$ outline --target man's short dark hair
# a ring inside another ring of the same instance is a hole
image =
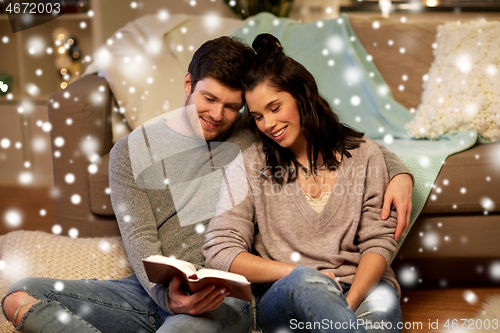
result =
[[[245,44],[240,40],[234,37],[224,36],[205,42],[194,54],[187,70],[191,75],[191,92],[193,92],[197,82],[207,77],[210,77],[229,87],[242,90],[242,77],[248,63],[255,53],[252,48]]]

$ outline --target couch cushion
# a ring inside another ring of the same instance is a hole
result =
[[[500,87],[495,64],[500,63],[500,21],[483,21],[451,22],[439,26],[434,53],[435,58],[424,85],[424,91],[421,104],[416,111],[415,116],[405,127],[412,137],[436,139],[443,134],[475,129],[481,137],[493,141],[500,141]]]
[[[491,144],[479,144],[468,150],[451,156],[447,159],[436,181],[433,189],[421,213],[448,213],[471,212],[500,212],[500,180],[500,143],[493,143]]]
[[[389,87],[395,99],[404,106],[408,108],[417,108],[421,102],[423,76],[429,71],[431,64],[434,59],[432,46],[436,38],[437,26],[450,21],[463,21],[484,18],[488,20],[498,20],[500,15],[496,13],[415,13],[411,14],[399,13],[391,14],[390,19],[384,19],[377,13],[350,13],[349,17],[352,27],[368,54],[373,55],[373,61]],[[375,21],[380,25],[373,25]],[[400,52],[401,48],[404,48],[404,52]],[[404,89],[400,90],[401,85]]]
[[[98,168],[96,173],[92,174],[89,174],[89,184],[90,206],[91,210],[94,214],[111,216],[114,215],[114,211],[113,211],[110,198],[109,177],[108,167],[109,163],[109,153],[102,157],[96,164]]]

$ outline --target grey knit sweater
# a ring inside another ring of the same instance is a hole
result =
[[[388,174],[382,153],[375,142],[367,137],[358,149],[350,150],[352,157],[345,157],[337,171],[336,181],[328,200],[322,211],[318,213],[309,205],[297,180],[280,186],[272,181],[269,168],[262,172],[266,165],[266,160],[261,143],[255,143],[243,153],[246,181],[237,181],[233,174],[239,174],[233,167],[226,177],[233,179],[231,191],[236,193],[238,185],[246,187],[247,193],[246,198],[238,204],[233,205],[223,200],[229,197],[225,185],[221,189],[221,201],[218,205],[217,214],[211,221],[207,229],[203,249],[207,266],[228,271],[235,257],[243,251],[252,252],[252,247],[261,257],[277,261],[306,266],[334,273],[340,282],[352,284],[356,270],[362,256],[368,253],[378,253],[389,263],[397,245],[394,236],[397,223],[396,212],[392,212],[387,220],[380,220],[381,209],[385,190],[388,184]],[[391,283],[400,295],[400,289],[391,268],[388,264],[382,278]]]
[[[205,227],[210,219],[215,213],[215,208],[218,201],[222,176],[216,170],[222,165],[229,164],[235,153],[235,147],[244,150],[258,139],[241,125],[235,125],[233,133],[229,132],[225,138],[219,138],[221,142],[231,144],[227,145],[211,143],[209,150],[206,141],[181,135],[168,128],[163,120],[156,123],[136,130],[116,143],[111,152],[109,167],[111,198],[129,260],[137,277],[145,289],[157,304],[165,310],[171,312],[167,295],[168,287],[149,283],[141,260],[151,255],[174,256],[179,259],[189,261],[198,266],[204,265],[205,259],[201,251]],[[394,154],[383,148],[391,178],[397,174],[410,172]],[[207,188],[203,182],[207,179],[212,186]]]

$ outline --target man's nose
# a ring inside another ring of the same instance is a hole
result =
[[[215,106],[214,104],[209,113],[209,115],[214,121],[219,122],[222,120],[223,116],[223,112],[224,108],[223,104],[219,103],[215,104]]]

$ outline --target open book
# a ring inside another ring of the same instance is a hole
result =
[[[142,260],[150,282],[164,284],[168,284],[176,275],[180,277],[182,281],[181,285],[190,293],[194,293],[209,285],[214,285],[225,288],[231,292],[228,296],[238,298],[250,302],[252,301],[251,283],[243,276],[238,274],[212,269],[205,268],[197,270],[195,266],[189,262],[157,255],[154,255]]]

